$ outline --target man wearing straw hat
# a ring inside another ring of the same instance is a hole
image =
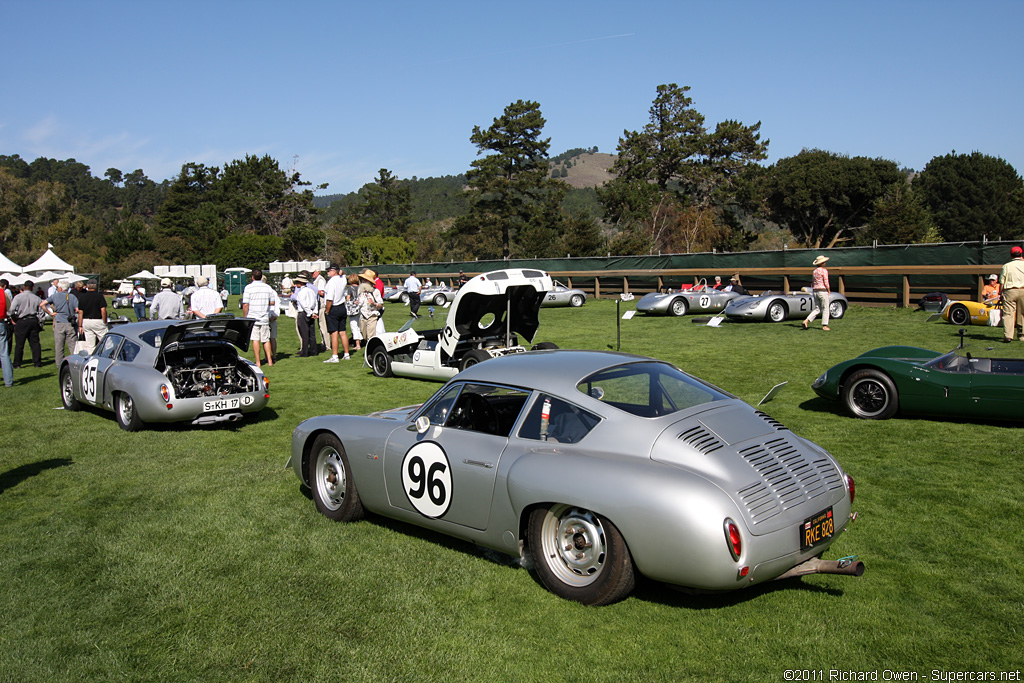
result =
[[[820,312],[822,316],[822,330],[831,331],[828,326],[829,320],[830,288],[828,272],[824,265],[830,258],[820,254],[812,261],[815,268],[812,274],[812,283],[814,306],[813,310],[803,322],[803,328],[808,329],[810,324]]]

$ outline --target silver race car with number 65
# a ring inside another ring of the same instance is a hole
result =
[[[861,574],[864,566],[851,557],[829,562],[820,558],[853,519],[854,483],[830,454],[742,401],[662,361],[606,351],[556,351],[518,353],[471,366],[452,379],[423,405],[392,409],[365,416],[327,415],[304,420],[294,431],[288,465],[309,489],[318,512],[336,521],[354,521],[369,512],[412,523],[514,556],[525,555],[545,588],[562,597],[594,606],[614,602],[631,593],[637,573],[661,582],[707,590],[736,589],[774,579],[813,573]]]
[[[205,319],[189,321],[151,321],[112,326],[92,355],[81,353],[66,358],[59,369],[59,388],[65,410],[78,410],[83,403],[113,411],[121,429],[135,432],[148,422],[169,422],[188,421],[195,425],[240,420],[243,414],[259,412],[269,400],[269,382],[258,367],[238,355],[235,346],[247,351],[254,320],[229,316],[210,316]]]

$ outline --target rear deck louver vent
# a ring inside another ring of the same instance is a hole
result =
[[[765,413],[755,410],[755,414],[763,420],[772,427],[778,431],[788,429],[781,423]]]
[[[758,445],[743,449],[739,453],[755,470],[760,480],[738,491],[738,496],[747,510],[753,525],[766,520],[786,510],[844,485],[840,472],[826,456],[803,452],[785,437],[779,437]]]
[[[723,447],[724,443],[716,436],[704,427],[699,425],[682,432],[677,439],[705,454],[709,454]]]

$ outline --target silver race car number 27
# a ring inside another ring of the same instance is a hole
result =
[[[439,445],[433,442],[421,442],[412,447],[406,454],[402,466],[402,476],[403,488],[410,502],[418,512],[429,518],[440,518],[447,512],[451,502],[452,486],[450,466],[445,453]]]

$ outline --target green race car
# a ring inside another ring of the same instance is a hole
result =
[[[888,346],[872,350],[830,368],[813,382],[812,387],[819,396],[831,400],[839,400],[853,416],[865,419],[887,419],[899,413],[970,419],[1024,421],[1024,359],[1008,358],[975,358],[961,348],[945,353],[907,346]]]

